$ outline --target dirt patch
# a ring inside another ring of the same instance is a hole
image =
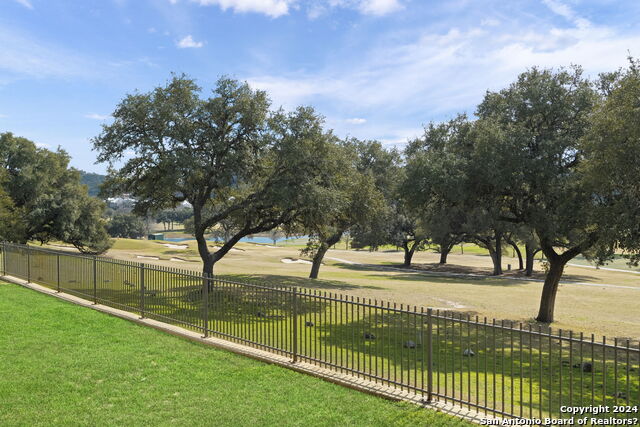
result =
[[[454,301],[449,300],[440,298],[434,298],[435,300],[444,304],[447,306],[446,309],[452,309],[450,308],[458,309],[462,309],[467,307],[463,305]]]
[[[160,258],[155,256],[151,256],[137,255],[136,258],[141,259],[158,260],[160,260]]]

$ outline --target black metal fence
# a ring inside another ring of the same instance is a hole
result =
[[[581,415],[591,418],[640,418],[640,346],[628,340],[599,338],[527,324],[492,320],[462,314],[289,287],[264,286],[203,277],[191,271],[11,244],[2,243],[2,273],[103,304],[201,332],[206,336],[214,336],[290,357],[293,362],[303,361],[422,395],[425,401],[444,400],[494,415],[535,419],[572,417],[572,407],[605,407],[598,412]]]

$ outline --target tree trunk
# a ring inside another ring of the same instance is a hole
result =
[[[500,275],[503,273],[502,268],[502,233],[498,231],[494,231],[494,236],[495,244],[492,243],[490,238],[484,239],[476,239],[485,245],[489,252],[492,260],[493,266],[493,271],[492,275]]]
[[[318,279],[319,270],[323,260],[324,256],[329,248],[329,246],[323,243],[321,244],[313,258],[312,268],[310,273],[309,278],[314,279]]]
[[[443,238],[443,240],[437,243],[439,247],[440,258],[439,263],[442,264],[446,264],[448,256],[451,251],[455,245],[459,240],[453,237],[449,236],[450,237]]]
[[[526,265],[525,270],[525,276],[529,277],[532,276],[534,265],[535,255],[541,250],[531,243],[526,243],[525,246]]]
[[[500,276],[502,273],[502,232],[495,230],[493,233],[493,237],[485,236],[473,236],[473,240],[478,244],[488,250],[491,257],[491,261],[493,264],[493,273],[490,273],[494,276]]]
[[[494,275],[500,275],[503,273],[502,266],[502,233],[496,230],[495,235],[495,254]]]
[[[519,263],[519,267],[518,270],[522,270],[524,269],[522,252],[518,246],[515,241],[514,241],[510,238],[506,239],[505,240],[514,250],[517,255]]]
[[[213,276],[213,270],[215,265],[215,261],[210,257],[203,264],[203,272],[202,270],[203,275],[208,276]]]
[[[448,255],[450,252],[450,247],[440,246],[440,257],[439,264],[446,264]]]
[[[211,276],[213,273],[213,267],[215,262],[210,253],[204,234],[204,228],[201,223],[202,218],[201,215],[201,210],[198,205],[194,205],[194,233],[197,243],[198,252],[203,263],[203,276]]]
[[[213,273],[215,262],[217,262],[212,259],[209,259],[208,261],[204,263],[203,268],[203,287],[207,286],[209,292],[213,291],[213,285],[212,280],[206,279],[209,278],[213,278]]]
[[[582,246],[580,245],[572,247],[561,254],[557,254],[550,240],[541,238],[540,243],[541,250],[547,259],[549,269],[545,278],[538,316],[535,319],[540,322],[549,323],[554,322],[554,312],[556,296],[559,284],[561,278],[566,264],[572,259],[584,251],[584,248],[588,248],[592,246],[593,242],[589,240]]]
[[[496,258],[497,262],[495,266],[494,265],[495,274],[500,276],[503,272],[502,267],[502,233],[497,231],[495,232],[496,246]]]
[[[406,267],[410,267],[412,262],[412,258],[414,254],[419,242],[415,240],[413,244],[410,248],[409,241],[403,241],[404,257],[404,261],[403,266]]]
[[[492,260],[493,266],[493,270],[492,275],[502,275],[501,262],[496,251],[491,244],[488,248]]]
[[[317,279],[320,267],[323,259],[326,253],[330,247],[334,245],[339,241],[342,236],[343,232],[338,232],[324,241],[320,243],[320,246],[317,251],[313,258],[312,263],[312,267],[309,278],[313,279]]]
[[[555,302],[560,279],[561,279],[566,262],[561,257],[557,257],[549,258],[549,269],[545,278],[538,315],[536,318],[537,321],[546,323],[550,323],[554,321],[554,314]]]
[[[203,262],[203,267],[202,271],[203,275],[208,276],[213,275],[213,271],[214,265],[216,261],[212,256],[207,247],[206,241],[203,237],[199,239],[197,238],[198,243],[198,247],[199,253]]]
[[[409,250],[405,250],[404,257],[404,261],[403,266],[406,267],[411,267],[413,252],[414,251]]]

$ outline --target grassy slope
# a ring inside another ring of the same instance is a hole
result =
[[[106,425],[212,425],[428,425],[432,426],[469,425],[459,420],[409,405],[390,402],[277,367],[197,344],[61,301],[12,285],[0,284],[0,373],[0,425]]]
[[[563,396],[569,396],[569,381],[551,383],[547,379],[538,385],[538,375],[551,369],[557,373],[560,367],[558,348],[554,345],[553,357],[543,347],[541,359],[538,363],[538,351],[528,354],[534,361],[532,374],[526,362],[522,365],[518,351],[512,354],[509,348],[509,339],[516,350],[519,346],[517,336],[514,343],[510,334],[498,331],[496,343],[502,350],[497,352],[485,351],[485,347],[494,339],[490,336],[478,336],[478,330],[470,330],[468,339],[460,337],[462,330],[458,327],[436,322],[436,352],[434,361],[440,374],[436,380],[446,390],[445,378],[448,377],[451,392],[454,378],[459,391],[464,383],[474,396],[499,405],[501,401],[510,402],[512,389],[515,403],[531,401],[535,410],[542,403],[543,410],[549,408],[549,396],[558,403],[558,389],[563,389]],[[399,380],[406,379],[419,386],[421,374],[413,370],[424,358],[424,352],[403,352],[403,344],[408,340],[416,339],[412,318],[385,315],[384,319],[360,310],[348,312],[323,304],[305,304],[300,307],[304,316],[300,321],[301,340],[298,350],[303,354],[317,356],[320,342],[335,356],[334,360],[350,361],[348,366],[385,375]],[[288,349],[288,340],[282,341],[281,336],[288,336],[288,310],[284,311],[273,294],[264,294],[257,307],[252,291],[242,298],[231,289],[220,289],[213,294],[213,328],[218,331],[264,342],[264,330],[276,331],[269,340],[269,344]],[[146,297],[146,307],[159,313],[168,314],[175,319],[199,322],[198,306],[192,303],[192,284],[182,281],[153,280],[151,275],[147,285],[153,294]],[[127,303],[136,313],[138,300],[137,293],[127,286],[119,269],[107,268],[110,264],[99,264],[98,298],[107,298],[110,302]],[[32,277],[49,286],[56,281],[51,275],[51,259],[33,252],[31,259]],[[91,283],[84,281],[75,274],[70,275],[69,267],[61,270],[61,283],[66,292],[74,290],[89,297],[92,293]],[[481,393],[476,387],[478,376],[473,373],[488,369],[488,384],[495,378],[499,384],[505,379],[507,395],[496,394],[493,386]],[[379,339],[374,342],[358,342],[354,348],[354,328],[357,334],[365,330],[373,331]],[[582,385],[582,378],[568,365],[563,369],[565,378],[574,373],[574,392]],[[465,348],[473,348],[477,355],[472,359],[459,357],[455,367],[451,356],[461,354]],[[530,383],[526,380],[520,397],[518,375],[522,367],[534,380]],[[615,395],[613,376],[615,370],[608,366],[608,396]],[[278,281],[272,276],[258,279],[259,283],[290,281],[292,277],[283,277]],[[329,316],[335,319],[338,312],[342,323],[327,327],[326,320]],[[624,370],[618,370],[618,385],[625,389]],[[599,391],[602,377],[598,372],[594,379],[595,388]],[[449,341],[447,353],[440,352],[443,339]],[[637,390],[637,375],[632,375],[631,390]],[[523,344],[526,348],[539,346],[525,339]],[[322,286],[340,286],[338,280],[333,284],[324,280]],[[243,276],[243,280],[256,279],[255,273]],[[316,327],[310,328],[302,326],[311,319]],[[252,255],[248,248],[239,259]],[[252,316],[256,312],[270,313],[266,316]],[[601,403],[601,397],[598,392],[594,403]],[[538,396],[538,387],[542,392],[542,397]],[[322,351],[325,358],[330,352]],[[570,350],[565,348],[565,357]],[[195,287],[200,284],[196,278]],[[637,391],[630,394],[637,397]]]

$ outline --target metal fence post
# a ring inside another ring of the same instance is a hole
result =
[[[93,255],[93,287],[94,305],[97,305],[97,257]]]
[[[292,336],[293,340],[292,345],[292,363],[296,363],[298,358],[298,323],[297,319],[298,315],[297,300],[297,288],[294,286],[292,296],[292,323],[293,321],[292,330]]]
[[[145,291],[145,276],[144,272],[145,268],[145,264],[143,263],[141,264],[140,265],[140,306],[141,318],[145,318],[145,301],[144,297]]]
[[[212,277],[209,273],[205,273],[203,277],[203,294],[202,292],[203,297],[202,301],[203,307],[203,322],[204,338],[208,338],[209,326],[209,287],[211,284]]]
[[[31,263],[30,252],[30,248],[27,244],[27,282],[30,283],[31,281]]]
[[[427,336],[427,402],[432,402],[433,398],[433,365],[432,361],[433,349],[433,327],[432,310],[430,307],[427,312],[428,321]]]
[[[57,293],[59,293],[61,292],[60,285],[60,255],[58,252],[56,255],[57,277]]]

